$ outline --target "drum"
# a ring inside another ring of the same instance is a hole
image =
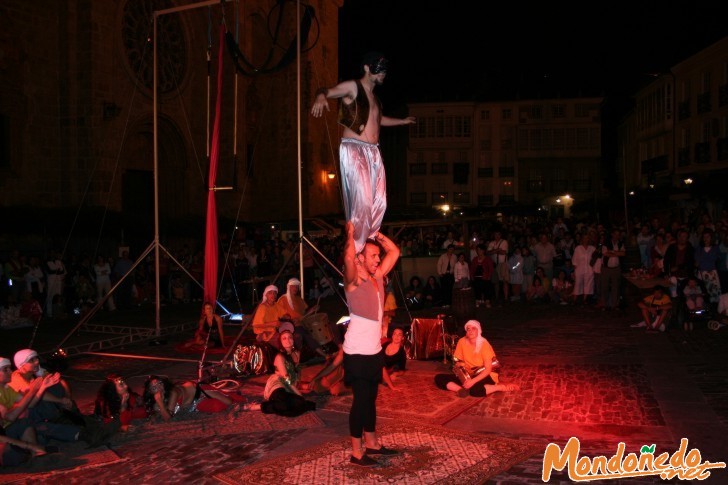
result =
[[[235,350],[233,356],[233,367],[240,375],[261,375],[267,373],[272,363],[270,355],[271,352],[267,352],[265,347],[270,347],[263,343],[263,346],[257,345],[238,345]]]
[[[333,338],[329,324],[327,313],[314,313],[302,319],[301,324],[306,331],[308,331],[317,343],[323,346],[332,342]]]
[[[476,314],[475,300],[472,288],[463,288],[461,289],[454,289],[452,295],[452,311],[455,317],[462,322],[475,318]]]
[[[423,360],[443,357],[443,323],[441,319],[421,319],[417,318],[412,320],[410,339],[412,345],[409,355],[410,359]]]

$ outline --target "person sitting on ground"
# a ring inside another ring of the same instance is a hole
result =
[[[120,430],[124,432],[128,431],[133,419],[144,419],[149,415],[140,395],[129,388],[125,380],[120,375],[112,374],[107,377],[98,390],[95,402],[94,415],[100,418],[105,422],[109,422],[114,419],[118,418],[120,422]]]
[[[263,297],[255,312],[252,323],[253,330],[257,337],[257,342],[266,342],[276,348],[279,344],[278,331],[281,321],[285,316],[281,309],[277,304],[278,288],[274,285],[268,285],[263,292]]]
[[[318,305],[310,308],[300,295],[300,281],[296,278],[291,278],[287,284],[287,292],[277,300],[277,305],[279,312],[283,314],[282,320],[289,321],[294,324],[294,337],[297,347],[302,349],[304,345],[311,351],[325,357],[326,355],[321,346],[306,328],[301,323],[304,318],[311,313],[317,311]]]
[[[9,386],[11,379],[11,365],[9,359],[0,357],[0,420],[5,433],[9,438],[23,441],[34,444],[52,439],[65,442],[73,442],[79,440],[85,441],[92,447],[97,446],[107,439],[115,430],[111,428],[108,434],[102,427],[88,425],[84,428],[69,424],[55,423],[44,418],[34,411],[48,391],[60,382],[60,374],[56,373],[43,376],[32,380],[25,391],[21,393]],[[12,459],[24,457],[11,456]]]
[[[698,282],[697,278],[693,276],[689,277],[683,291],[687,308],[692,311],[704,309],[704,300],[703,291]]]
[[[174,383],[168,378],[152,375],[145,381],[143,399],[147,412],[152,415],[158,412],[164,421],[169,421],[179,413],[188,413],[196,411],[211,413],[221,412],[227,409],[235,402],[241,402],[245,399],[237,394],[226,394],[215,389],[211,386],[188,381],[180,383]]]
[[[547,294],[545,289],[542,283],[542,279],[538,276],[534,276],[532,284],[528,289],[526,293],[526,300],[530,302],[541,303],[545,302],[547,299]]]
[[[672,305],[670,298],[665,292],[665,288],[660,285],[656,285],[653,290],[653,294],[644,298],[638,305],[641,311],[643,317],[643,321],[633,326],[636,327],[646,327],[648,332],[664,331],[666,327],[667,317],[669,316]]]
[[[222,318],[218,315],[214,313],[213,304],[206,301],[203,305],[202,314],[200,318],[197,331],[195,333],[195,344],[200,345],[204,345],[208,342],[212,343],[214,347],[224,347],[224,334]]]
[[[85,422],[76,404],[73,400],[70,387],[66,381],[60,377],[55,385],[51,386],[42,394],[41,402],[34,406],[33,415],[39,420],[56,421],[63,420],[70,421],[77,426],[84,426]],[[33,381],[48,374],[40,365],[38,354],[34,349],[22,349],[13,356],[16,369],[13,373],[9,386],[19,393],[24,394],[29,390]]]
[[[406,363],[407,359],[404,347],[404,331],[400,328],[395,328],[392,332],[391,340],[383,344],[384,359],[383,378],[384,383],[393,390],[396,390],[393,381],[397,374],[406,370]]]
[[[476,397],[481,397],[498,392],[507,392],[519,390],[517,385],[499,383],[499,377],[493,366],[496,357],[492,347],[487,340],[483,337],[480,323],[475,320],[469,320],[465,325],[466,335],[458,341],[453,355],[455,362],[454,366],[460,367],[468,377],[462,382],[454,373],[446,374],[436,374],[435,383],[438,388],[455,392],[461,397],[471,396]]]
[[[563,269],[558,271],[558,275],[552,282],[552,289],[550,293],[551,300],[556,303],[567,305],[569,300],[572,296],[572,293],[574,286],[570,280],[566,277],[566,273]],[[576,302],[576,297],[573,298]]]
[[[295,348],[293,335],[294,329],[292,324],[286,321],[280,325],[279,332],[279,351],[274,360],[275,373],[269,377],[264,390],[264,401],[261,405],[261,410],[267,414],[275,414],[287,417],[296,417],[308,411],[316,410],[316,404],[305,399],[298,388],[300,377],[300,352]]]

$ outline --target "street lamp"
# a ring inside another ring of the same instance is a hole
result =
[[[333,171],[328,171],[327,176],[329,180],[333,180],[336,176],[335,172]]]
[[[693,182],[693,180],[692,179],[688,177],[689,178],[684,179],[684,180],[685,185],[689,185],[688,186],[692,184]]]

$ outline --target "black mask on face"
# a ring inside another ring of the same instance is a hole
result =
[[[375,62],[369,64],[369,69],[372,74],[386,73],[387,69],[388,60],[386,58],[382,57]]]

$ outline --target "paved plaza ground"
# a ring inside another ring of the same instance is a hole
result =
[[[488,483],[541,483],[543,451],[550,441],[563,446],[571,436],[579,437],[583,456],[614,455],[618,442],[625,442],[628,451],[638,452],[641,446],[655,444],[660,451],[676,451],[681,438],[689,438],[689,447],[701,450],[703,461],[728,461],[728,327],[717,332],[698,324],[692,333],[671,327],[664,333],[649,334],[629,326],[640,319],[633,301],[627,301],[627,310],[604,312],[592,307],[515,303],[475,311],[503,366],[502,380],[521,385],[521,392],[495,394],[477,402],[443,425],[451,429],[497,435],[544,444],[541,452],[494,477]],[[125,460],[101,467],[62,474],[62,483],[153,483],[161,478],[170,483],[216,483],[213,474],[307,448],[348,435],[347,414],[328,410],[317,410],[313,421],[291,421],[291,426],[270,424],[238,434],[213,434],[204,438],[193,436],[161,442],[143,437],[114,439],[109,446]],[[112,357],[84,356],[72,359],[66,374],[82,410],[89,410],[96,389],[106,373],[113,370],[125,376],[133,388],[140,390],[145,376],[152,373],[166,374],[176,379],[196,377],[196,363],[131,360]],[[197,359],[194,355],[176,355],[173,345],[188,336],[169,336],[165,345],[136,344],[114,352]],[[7,355],[27,345],[32,329],[3,331],[0,353]],[[50,349],[64,332],[63,323],[51,329],[52,322],[43,322],[35,346],[42,351]],[[440,361],[410,361],[414,371],[435,373],[446,370]],[[241,381],[244,394],[256,398],[262,392],[261,377]],[[332,298],[325,304],[331,319],[343,315],[343,304]],[[115,317],[139,322],[149,318],[149,308]],[[193,317],[197,307],[188,306],[164,311],[183,320],[186,312]],[[728,483],[728,471],[716,469],[707,483]],[[551,483],[570,482],[565,472],[554,472]],[[620,483],[660,483],[660,478],[652,477]],[[400,309],[395,320],[401,323],[410,321],[406,310]],[[228,419],[261,419],[261,415],[246,414]],[[432,316],[434,311],[421,311],[419,315]],[[33,475],[25,477],[32,484]]]

